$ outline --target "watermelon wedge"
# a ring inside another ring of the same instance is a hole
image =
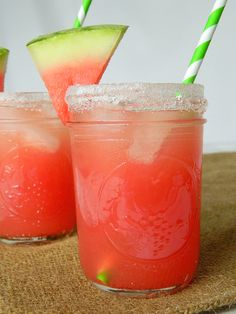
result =
[[[67,104],[65,102],[65,95],[69,86],[77,84],[98,84],[112,56],[128,27],[121,25],[98,25],[62,31],[39,37],[28,43],[27,46],[34,62],[39,71],[41,76],[44,81],[56,110],[63,122],[67,122],[69,117]]]
[[[4,89],[4,81],[6,68],[7,62],[9,51],[9,50],[5,48],[1,48],[0,46],[0,91],[1,93]]]

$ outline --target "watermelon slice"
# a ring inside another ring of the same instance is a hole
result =
[[[9,51],[9,50],[5,48],[1,48],[0,46],[0,91],[1,93],[4,89],[4,81],[6,68],[7,62]]]
[[[49,94],[60,118],[64,122],[68,121],[69,116],[67,104],[65,102],[65,95],[68,87],[77,84],[98,84],[113,54],[127,29],[127,26],[119,25],[100,25],[98,26],[93,26],[67,30],[39,37],[27,44],[30,53],[49,92]]]

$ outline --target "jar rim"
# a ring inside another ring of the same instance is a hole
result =
[[[196,112],[202,113],[206,112],[207,102],[204,96],[204,86],[199,84],[188,84],[190,85],[174,83],[117,83],[93,85],[78,85],[70,86],[65,97],[69,107],[69,112],[78,112],[91,110],[99,107],[108,110],[119,109],[133,111],[152,111],[175,110],[192,110]]]
[[[22,121],[27,120],[51,120],[58,119],[57,115],[51,100],[47,92],[0,92],[0,111],[1,115],[0,120],[18,121],[18,120]],[[33,115],[29,114],[23,114],[33,112]]]
[[[33,107],[37,106],[41,106],[42,107],[51,105],[51,100],[47,92],[0,92],[0,106],[2,106],[6,105],[11,107],[15,107],[16,104],[18,108],[22,106]]]

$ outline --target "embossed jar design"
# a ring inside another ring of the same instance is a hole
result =
[[[72,232],[75,226],[75,213],[73,180],[68,132],[56,116],[52,105],[47,94],[39,93],[18,93],[12,94],[0,93],[0,100],[0,240],[9,243],[45,241],[65,235]]]

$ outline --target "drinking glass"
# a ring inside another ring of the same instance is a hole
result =
[[[76,224],[73,181],[73,177],[68,130],[57,117],[48,95],[43,93],[0,93],[0,241],[7,243],[21,243],[44,242],[70,234],[74,229]]]
[[[103,290],[130,296],[152,297],[162,293],[174,293],[187,286],[194,279],[199,259],[202,153],[203,127],[204,123],[203,114],[206,108],[203,86],[198,85],[136,83],[138,84],[116,84],[93,86],[72,86],[66,95],[70,113],[69,129],[71,137],[73,166],[77,204],[77,223],[79,235],[79,250],[81,265],[86,275],[95,285]]]

